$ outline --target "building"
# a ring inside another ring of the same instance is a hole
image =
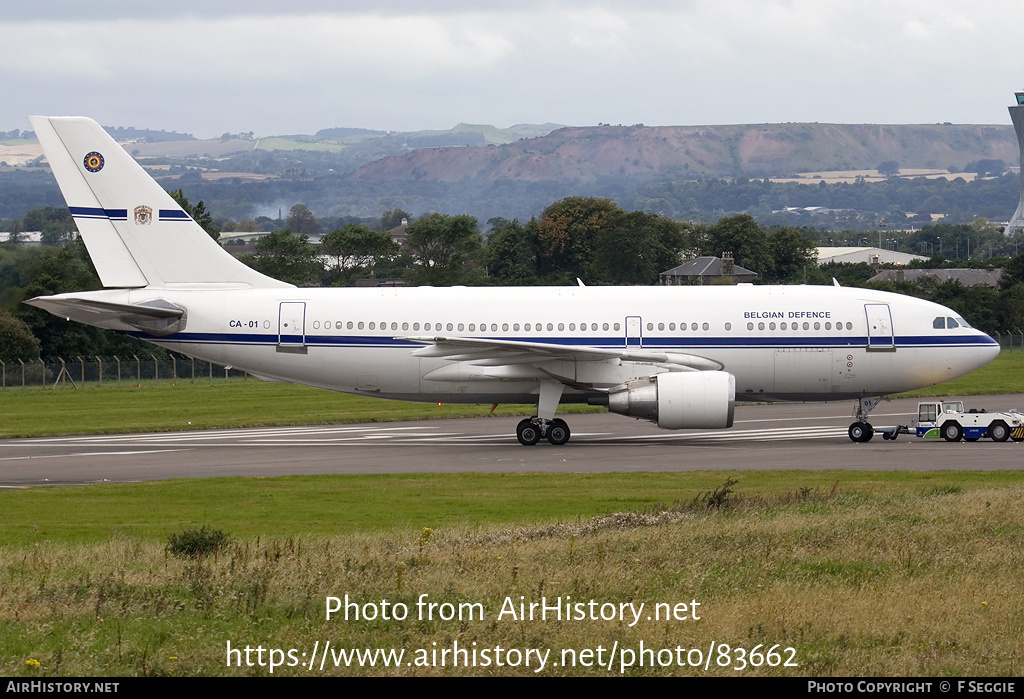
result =
[[[864,262],[870,264],[894,264],[906,265],[915,260],[927,260],[927,257],[874,247],[819,247],[817,250],[818,264],[823,265],[831,262],[842,263],[859,263]]]
[[[738,283],[752,282],[759,274],[734,264],[731,252],[724,252],[721,258],[710,256],[697,257],[659,275],[660,285],[702,285],[711,283],[716,280],[727,278],[731,279]]]
[[[933,278],[939,283],[950,281],[957,281],[965,286],[984,285],[994,288],[998,288],[1003,273],[1003,269],[904,269],[900,268],[881,270],[867,281],[881,281],[896,282],[907,281],[916,283],[927,277]]]

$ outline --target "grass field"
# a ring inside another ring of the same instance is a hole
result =
[[[1023,663],[1024,605],[1019,572],[1024,565],[1024,478],[1014,472],[814,472],[746,471],[735,484],[720,472],[589,474],[459,474],[230,478],[0,491],[0,675],[21,677],[153,675],[269,675],[272,656],[275,675],[533,675],[544,657],[543,675],[705,675],[914,676],[1017,675]],[[42,434],[425,418],[489,412],[490,408],[396,403],[252,381],[233,383],[0,392],[3,434]],[[987,368],[921,395],[1024,392],[1024,353],[1005,353]],[[641,620],[513,618],[508,605],[575,601],[602,610],[645,604]],[[168,552],[168,536],[189,531],[225,531],[231,543],[204,558],[182,558]],[[343,663],[340,651],[351,648],[408,653],[398,665]],[[326,618],[327,598],[347,596],[371,619]],[[227,645],[265,649],[265,655],[228,664]],[[478,667],[452,666],[456,647],[478,651]],[[691,616],[656,621],[645,618],[657,603]],[[384,601],[411,609],[406,619],[380,619]],[[312,653],[329,642],[335,654],[308,667]],[[442,604],[427,619],[416,605],[422,599]],[[465,610],[464,618],[440,618],[443,611]],[[611,663],[597,666],[598,648]]]
[[[546,675],[633,675],[986,676],[1019,674],[1024,616],[1019,570],[1024,563],[1023,486],[1012,474],[865,474],[772,473],[744,475],[740,484],[722,483],[722,474],[642,474],[614,476],[386,477],[209,481],[3,492],[6,520],[36,521],[40,528],[0,547],[0,674],[9,676],[110,675],[269,675],[270,649],[278,649],[276,675],[534,675],[542,656]],[[165,535],[181,529],[174,521],[224,530],[233,541],[205,558],[171,556]],[[582,618],[519,617],[519,604],[583,604]],[[396,665],[345,663],[340,653],[348,648],[408,654]],[[490,653],[487,667],[452,666],[456,647]],[[250,666],[227,653],[228,646],[266,649],[260,665],[254,649]],[[327,620],[329,597],[355,605]],[[612,618],[619,605],[642,605],[643,615]],[[133,522],[102,526],[121,508]],[[644,501],[660,495],[680,497],[674,506]],[[91,534],[63,536],[50,527],[70,532],[80,525]],[[327,642],[334,651],[320,667],[321,654]],[[447,606],[418,608],[421,600]],[[607,665],[595,666],[601,648]]]
[[[77,434],[94,434],[308,424],[328,424],[482,416],[491,414],[491,406],[401,402],[341,394],[289,384],[266,383],[255,380],[227,382],[145,382],[123,386],[86,384],[82,389],[11,388],[0,392],[0,438]],[[914,396],[979,395],[1005,393],[1024,393],[1024,352],[1003,352],[996,360],[969,375],[935,387],[903,395]],[[494,410],[494,415],[533,415],[534,406],[503,405]],[[558,409],[562,414],[603,410],[586,406],[563,405]]]

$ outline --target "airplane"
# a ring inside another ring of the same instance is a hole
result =
[[[29,117],[105,289],[36,297],[25,302],[63,318],[122,332],[182,354],[242,369],[260,378],[390,399],[455,403],[536,403],[537,414],[518,423],[516,437],[522,445],[567,443],[570,426],[555,414],[560,403],[589,403],[669,429],[731,428],[736,401],[858,401],[849,438],[864,443],[875,434],[867,416],[883,396],[945,382],[985,365],[999,354],[999,344],[946,307],[916,298],[867,289],[821,286],[494,287],[298,288],[249,269],[219,246],[95,121],[82,117]]]

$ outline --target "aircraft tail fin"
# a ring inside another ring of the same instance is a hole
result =
[[[133,158],[110,137],[98,123],[85,117],[34,117],[30,119],[104,286],[128,288],[152,286],[167,287],[291,287],[247,267],[221,248]]]

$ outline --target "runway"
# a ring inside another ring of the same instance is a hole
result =
[[[854,444],[846,436],[855,405],[850,401],[839,403],[811,403],[737,406],[735,426],[729,430],[662,431],[650,423],[610,414],[566,416],[573,434],[570,443],[555,448],[544,441],[530,448],[519,445],[513,433],[519,418],[483,418],[405,422],[0,440],[0,488],[232,476],[260,477],[320,474],[466,472],[610,472],[775,469],[923,470],[1019,470],[1024,464],[1024,442],[949,443],[902,436],[895,442],[876,437],[868,444]],[[909,425],[918,401],[905,399],[881,403],[869,418],[874,426]],[[1024,406],[1024,394],[966,397],[964,405],[996,411]]]

